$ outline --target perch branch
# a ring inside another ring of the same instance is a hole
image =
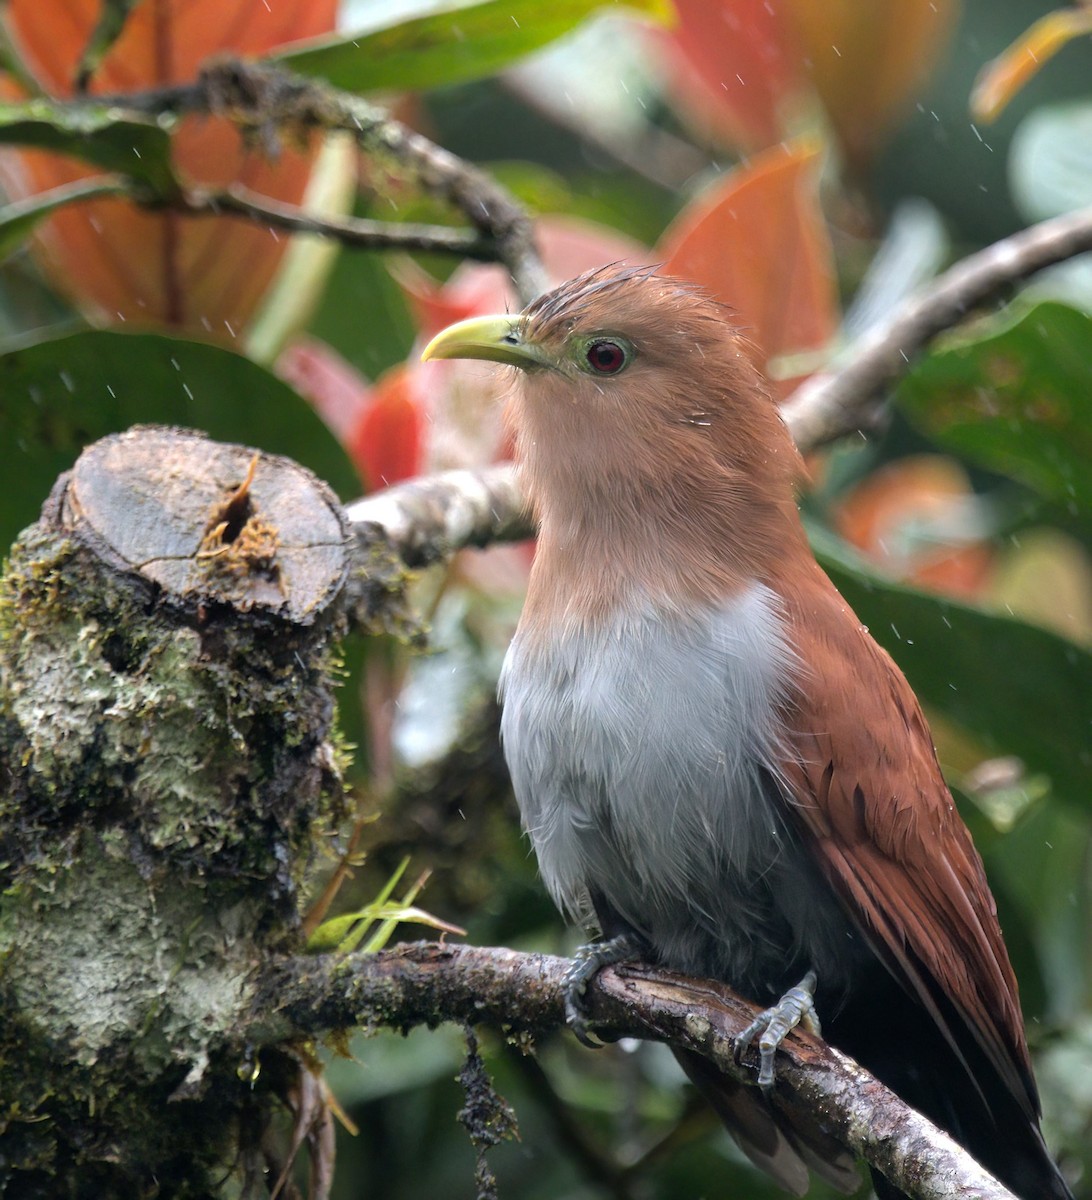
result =
[[[418,943],[371,955],[289,958],[267,969],[259,983],[249,1039],[258,1045],[358,1026],[402,1029],[448,1021],[487,1026],[511,1035],[546,1035],[564,1027],[562,979],[569,962],[561,958],[497,948]],[[1015,1200],[949,1138],[851,1060],[805,1034],[793,1034],[779,1056],[778,1085],[771,1103],[800,1113],[822,1113],[823,1130],[864,1159],[915,1200]],[[588,990],[588,1008],[593,1027],[608,1037],[641,1037],[697,1052],[737,1079],[753,1083],[752,1068],[734,1063],[734,1042],[756,1011],[725,987],[634,965],[603,970]]]

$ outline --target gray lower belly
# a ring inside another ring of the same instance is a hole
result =
[[[825,882],[791,832],[782,827],[770,839],[764,863],[751,862],[756,869],[741,875],[720,855],[691,858],[688,885],[680,889],[673,880],[650,878],[648,872],[634,868],[632,847],[625,853],[597,833],[583,855],[587,868],[584,885],[600,925],[608,936],[624,931],[638,933],[660,964],[687,974],[723,980],[760,1003],[771,1003],[810,969],[816,969],[825,992],[838,995],[847,992],[858,968],[872,956]]]

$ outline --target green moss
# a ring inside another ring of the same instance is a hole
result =
[[[247,1055],[236,1029],[251,1003],[250,974],[272,952],[297,946],[298,889],[314,851],[314,833],[344,813],[343,750],[333,732],[337,615],[309,627],[213,604],[171,604],[141,577],[109,570],[83,545],[36,525],[14,546],[0,585],[0,1072],[0,1191],[8,1179],[21,1196],[211,1195],[238,1164],[242,1129],[262,1129],[271,1093],[240,1083],[237,1068]]]
[[[5,858],[16,861],[34,858],[38,847],[90,813],[119,814],[143,850],[204,871],[227,868],[266,873],[281,870],[286,847],[294,858],[303,848],[310,822],[329,807],[324,781],[335,759],[321,747],[332,722],[331,673],[323,639],[256,620],[241,627],[227,619],[163,621],[146,618],[140,586],[104,588],[100,577],[91,577],[70,544],[30,535],[15,547],[0,593],[2,712],[17,725],[22,743],[18,772],[24,785],[0,800],[0,828],[9,841]]]
[[[348,585],[350,617],[361,633],[371,636],[389,635],[401,643],[423,649],[427,639],[427,629],[408,598],[410,589],[418,574],[407,568],[401,556],[378,529],[373,535],[358,534],[355,561],[358,565]]]

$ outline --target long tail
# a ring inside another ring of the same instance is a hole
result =
[[[971,1156],[1022,1200],[1073,1200],[1072,1194],[1046,1147],[1035,1112],[1029,1110],[1027,1097],[1014,1095],[952,1007],[944,1015],[957,1038],[965,1063],[961,1061],[924,1008],[885,973],[867,990],[858,991],[842,1011],[824,1021],[824,1034],[831,1043],[853,1057],[904,1100],[951,1135]],[[878,1200],[900,1200],[903,1194],[874,1174]]]
[[[689,1051],[673,1048],[673,1053],[688,1076],[710,1104],[749,1159],[790,1193],[802,1197],[809,1187],[809,1172],[813,1171],[847,1196],[858,1190],[861,1181],[853,1157],[835,1141],[815,1132],[797,1130],[781,1112],[775,1113],[758,1087],[741,1084],[722,1073],[708,1060]]]

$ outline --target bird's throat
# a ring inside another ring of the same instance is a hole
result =
[[[540,536],[525,609],[525,617],[572,624],[651,606],[666,610],[717,605],[758,583],[769,584],[781,575],[784,564],[802,552],[810,558],[794,501],[771,502],[761,497],[689,495],[678,489],[659,497],[645,489],[635,494],[620,489],[599,496],[599,508],[585,506],[579,513],[563,502],[540,509]]]

